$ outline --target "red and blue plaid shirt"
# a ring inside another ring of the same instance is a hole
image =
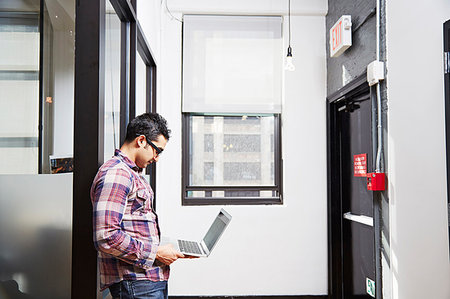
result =
[[[169,279],[169,267],[155,260],[156,253],[160,240],[159,228],[156,215],[152,208],[153,192],[147,181],[142,177],[140,169],[120,150],[116,150],[114,157],[103,164],[100,168],[93,182],[91,189],[91,197],[93,208],[94,244],[99,253],[98,257],[100,272],[100,286],[102,291],[112,284],[124,280],[141,280],[164,281]]]

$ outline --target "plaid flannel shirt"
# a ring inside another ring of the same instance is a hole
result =
[[[155,260],[156,253],[160,240],[160,233],[156,214],[152,209],[153,192],[147,181],[142,177],[140,169],[120,150],[116,150],[114,157],[103,164],[100,168],[93,182],[91,189],[91,197],[93,208],[94,244],[99,253],[98,257],[100,272],[100,286],[102,291],[112,284],[124,280],[141,280],[164,281],[169,279],[169,267]]]

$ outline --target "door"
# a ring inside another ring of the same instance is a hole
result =
[[[375,202],[373,191],[368,191],[366,173],[373,171],[373,144],[374,132],[372,119],[373,103],[369,87],[366,80],[366,74],[363,74],[327,98],[327,114],[328,208],[329,294],[332,299],[366,298],[382,298],[379,289],[375,295],[375,282],[380,280],[377,262],[380,258],[376,250],[379,246],[377,231],[379,215],[374,206]]]
[[[338,108],[338,117],[340,124],[341,181],[342,222],[343,292],[344,298],[371,298],[370,294],[375,294],[373,287],[375,279],[374,235],[373,222],[373,201],[371,191],[367,191],[367,181],[364,168],[370,170],[372,163],[371,107],[370,94],[365,94],[347,99],[343,105]]]

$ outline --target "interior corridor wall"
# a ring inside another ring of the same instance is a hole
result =
[[[449,246],[447,222],[447,209],[445,143],[445,135],[443,65],[443,23],[450,18],[450,3],[445,0],[436,0],[431,4],[427,2],[396,1],[387,1],[387,53],[388,111],[389,133],[388,137],[389,161],[388,177],[389,181],[391,243],[392,299],[421,299],[425,298],[442,299],[450,298],[450,277]]]
[[[229,206],[225,207],[233,216],[233,220],[211,256],[206,259],[177,261],[172,267],[169,291],[172,295],[327,295],[327,238],[326,173],[326,115],[325,111],[326,81],[325,23],[326,1],[321,1],[321,13],[311,13],[307,16],[298,14],[292,17],[292,44],[297,71],[285,73],[284,86],[283,126],[282,130],[284,169],[284,204],[272,206]],[[201,239],[220,207],[216,206],[187,207],[181,205],[181,110],[182,24],[171,17],[161,8],[160,56],[158,65],[160,86],[157,110],[167,119],[172,132],[172,136],[157,166],[157,206],[163,235],[193,239]],[[257,9],[276,12],[287,11],[287,7],[275,5],[273,1],[266,1]],[[246,1],[235,2],[235,9],[239,10],[238,5],[246,5]],[[308,3],[317,7],[317,1],[308,1],[302,4]],[[240,10],[242,14],[256,14],[254,12]],[[177,18],[181,17],[180,13],[172,12]]]

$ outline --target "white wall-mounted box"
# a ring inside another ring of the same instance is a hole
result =
[[[372,86],[378,83],[379,81],[384,80],[384,62],[375,60],[376,61],[371,62],[367,67],[367,79],[369,86]]]

